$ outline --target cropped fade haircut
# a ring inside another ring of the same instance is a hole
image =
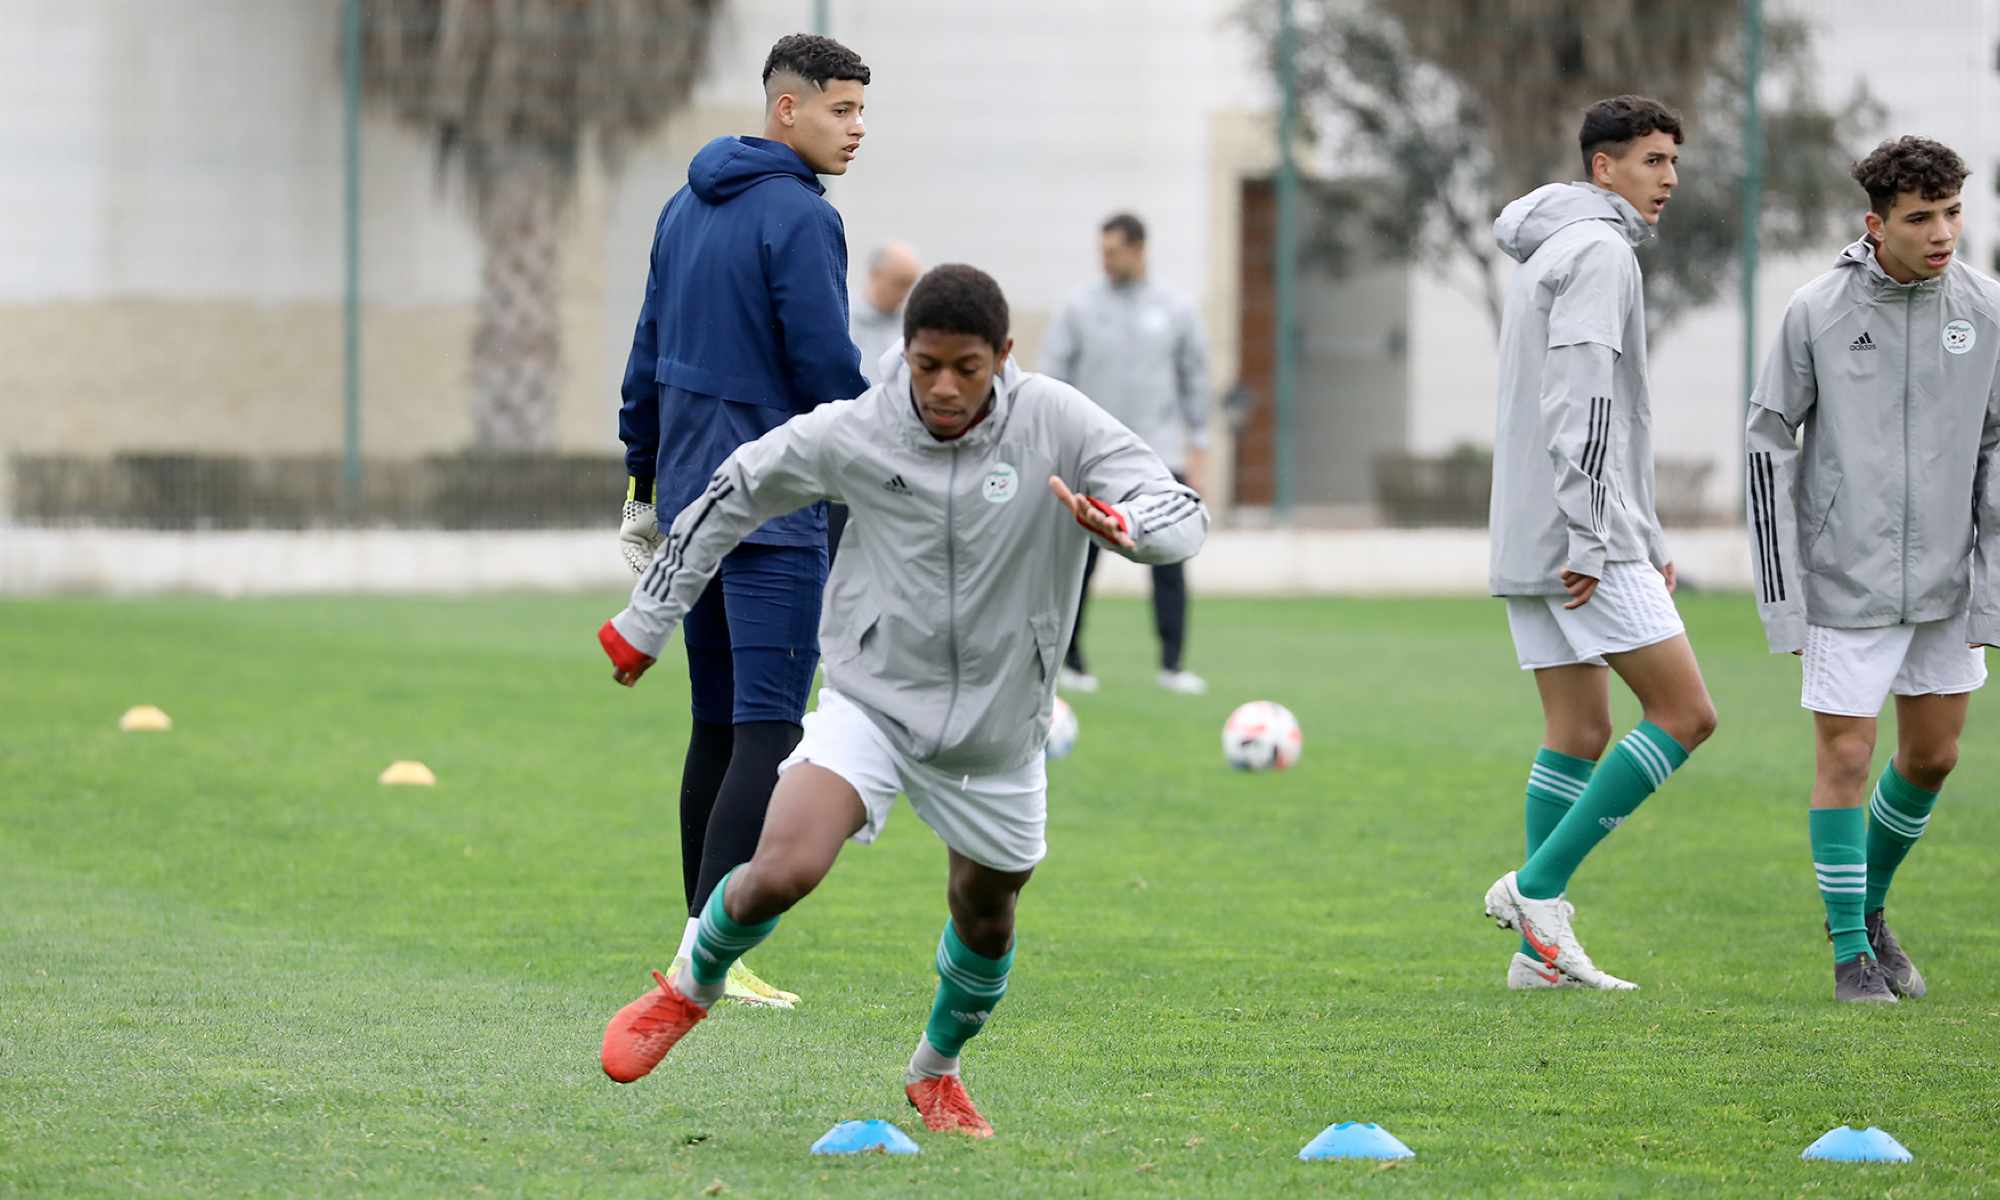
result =
[[[1579,134],[1579,140],[1585,177],[1590,178],[1594,156],[1601,151],[1617,156],[1619,147],[1655,132],[1668,132],[1677,146],[1684,141],[1681,116],[1662,102],[1647,97],[1627,94],[1608,98],[1590,105],[1585,111]]]
[[[799,33],[785,36],[774,44],[763,66],[762,81],[768,86],[774,75],[789,74],[798,76],[822,90],[830,80],[849,80],[868,85],[872,73],[856,53],[836,40],[820,35]]]
[[[1960,156],[1950,148],[1930,139],[1908,135],[1883,142],[1852,167],[1851,175],[1868,194],[1871,208],[1877,215],[1886,219],[1898,195],[1915,190],[1925,200],[1934,201],[1958,194],[1970,173]]]
[[[1106,219],[1100,227],[1100,233],[1118,232],[1128,244],[1143,245],[1146,241],[1146,230],[1142,221],[1135,215],[1129,212],[1118,212]]]
[[[985,272],[965,264],[944,264],[927,271],[914,286],[906,302],[903,331],[906,344],[912,342],[921,330],[981,337],[998,353],[1006,346],[1010,327],[1009,306],[997,282]]]

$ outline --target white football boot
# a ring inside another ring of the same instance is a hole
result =
[[[1544,961],[1583,986],[1604,990],[1636,990],[1637,985],[1610,975],[1596,967],[1575,936],[1571,924],[1574,909],[1565,898],[1531,899],[1520,895],[1514,870],[1507,872],[1489,888],[1484,899],[1484,912],[1503,928],[1516,929],[1532,945],[1538,948]]]
[[[1159,686],[1170,692],[1183,695],[1201,695],[1207,693],[1208,685],[1203,678],[1187,670],[1162,670],[1157,678]]]
[[[1539,959],[1517,951],[1511,958],[1506,977],[1507,987],[1511,990],[1536,990],[1580,987],[1581,985],[1558,969],[1547,965]]]

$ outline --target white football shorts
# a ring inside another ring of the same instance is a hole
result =
[[[1598,585],[1587,604],[1567,610],[1568,595],[1506,597],[1508,617],[1520,668],[1527,670],[1573,665],[1606,666],[1604,655],[1633,651],[1681,635],[1686,631],[1661,573],[1647,561],[1608,562]]]
[[[916,814],[953,850],[985,866],[1004,872],[1023,872],[1037,865],[1046,855],[1047,794],[1045,761],[1039,756],[1012,771],[980,775],[954,774],[903,756],[867,714],[832,688],[821,686],[815,710],[804,717],[802,742],[779,768],[780,774],[801,763],[811,763],[837,774],[858,792],[866,808],[865,822],[852,840],[866,844],[878,837],[899,793],[907,795]]]
[[[1888,696],[1955,695],[1978,690],[1986,680],[1985,651],[1967,646],[1968,622],[1965,614],[1939,621],[1850,630],[1809,624],[1803,650],[1801,706],[1811,711],[1833,716],[1877,717]]]

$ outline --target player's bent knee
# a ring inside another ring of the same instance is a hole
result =
[[[1956,741],[1940,745],[1915,747],[1899,755],[1896,764],[1900,773],[1912,783],[1928,791],[1936,791],[1958,763],[1958,747]]]
[[[780,852],[769,854],[760,845],[758,853],[745,869],[745,903],[763,919],[787,911],[812,892],[823,879],[830,865],[806,855],[790,855]]]

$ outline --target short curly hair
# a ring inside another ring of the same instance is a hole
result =
[[[767,85],[775,74],[786,73],[798,75],[822,90],[829,80],[852,80],[867,86],[872,74],[857,53],[832,38],[819,35],[799,33],[780,38],[769,52],[762,71],[762,81]]]
[[[1886,219],[1898,195],[1913,191],[1918,192],[1922,199],[1934,201],[1958,194],[1970,173],[1960,156],[1953,150],[1934,140],[1908,135],[1883,142],[1852,167],[1851,175],[1868,194],[1872,211]]]
[[[1578,137],[1585,177],[1590,179],[1594,156],[1599,152],[1622,146],[1655,132],[1667,132],[1677,146],[1685,141],[1680,114],[1660,101],[1648,97],[1628,94],[1602,99],[1585,109]],[[1622,150],[1612,155],[1621,158]]]
[[[903,328],[905,343],[913,341],[920,330],[977,336],[986,341],[997,353],[1005,347],[1010,329],[1009,307],[1002,291],[994,278],[973,266],[953,263],[940,265],[925,273],[912,289],[906,303]]]

